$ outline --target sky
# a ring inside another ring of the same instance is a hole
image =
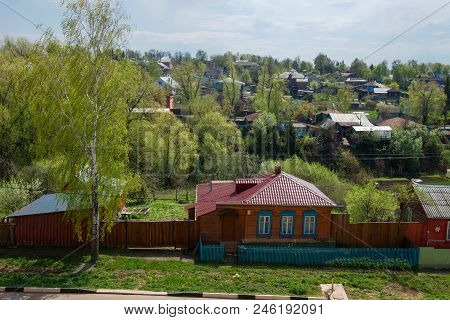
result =
[[[391,61],[395,59],[406,60],[415,59],[421,62],[435,62],[450,63],[450,2],[443,0],[418,1],[414,0],[341,0],[241,0],[123,0],[122,5],[128,15],[132,30],[128,43],[129,48],[143,52],[152,49],[195,53],[199,49],[205,50],[209,55],[230,51],[234,53],[252,53],[260,55],[270,55],[279,59],[299,57],[303,60],[312,61],[319,52],[325,52],[331,59],[350,63],[355,58],[363,58],[444,4],[449,4],[441,10],[379,52],[367,59],[367,63],[378,63],[385,59]],[[0,0],[18,11],[33,22],[52,28],[57,36],[64,39],[59,26],[63,12],[57,0]],[[15,37],[22,36],[33,40],[39,38],[40,32],[29,22],[11,11],[0,3],[0,34]]]

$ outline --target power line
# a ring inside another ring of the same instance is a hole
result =
[[[29,18],[23,14],[6,3],[4,1],[0,0],[0,4],[4,5],[4,6],[17,15],[25,20],[31,24],[37,29],[44,32],[40,24],[37,24]]]
[[[393,42],[402,36],[410,31],[417,26],[437,13],[443,9],[450,4],[450,1],[448,1],[442,5],[435,10],[418,21],[397,35],[376,49],[370,53],[365,57],[361,60],[365,61],[366,60],[373,55],[380,51]]]

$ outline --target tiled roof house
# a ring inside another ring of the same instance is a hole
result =
[[[199,220],[200,232],[203,242],[221,242],[226,244],[228,249],[233,250],[239,242],[307,242],[330,241],[331,219],[331,209],[337,205],[315,186],[308,182],[282,171],[278,167],[274,173],[252,178],[238,179],[230,181],[214,181],[197,185],[195,204],[187,206],[190,217]]]

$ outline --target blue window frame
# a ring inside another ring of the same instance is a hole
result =
[[[280,238],[287,237],[293,237],[294,233],[295,213],[296,212],[290,211],[282,211],[280,214]]]
[[[268,210],[260,210],[262,211],[258,211],[258,221],[257,232],[257,236],[262,237],[269,237],[271,236],[272,222],[272,212]]]
[[[317,214],[316,212],[311,210],[312,211],[308,211],[304,212],[303,216],[303,220],[302,233],[303,237],[316,237],[317,223]]]

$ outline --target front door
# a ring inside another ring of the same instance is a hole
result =
[[[222,217],[222,241],[235,241],[235,225],[236,215],[232,214],[224,214]]]

